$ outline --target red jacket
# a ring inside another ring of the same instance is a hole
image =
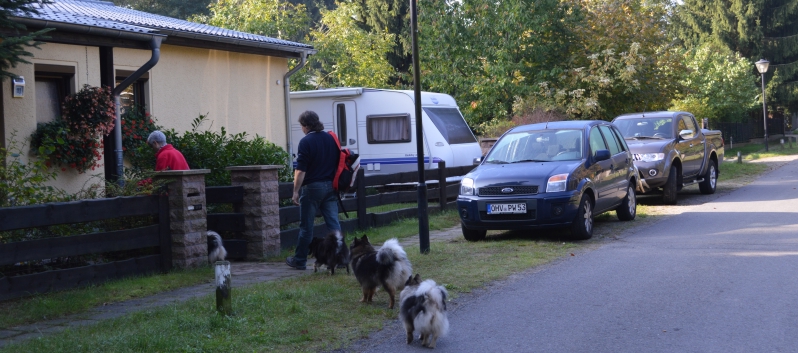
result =
[[[156,164],[155,171],[172,170],[188,170],[190,169],[183,155],[170,144],[165,144],[156,154]]]

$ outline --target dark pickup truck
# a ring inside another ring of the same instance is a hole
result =
[[[720,164],[724,157],[724,143],[720,131],[700,129],[692,113],[665,111],[627,114],[616,117],[613,121],[623,135],[633,155],[634,163],[640,174],[638,192],[642,194],[661,189],[663,194],[663,203],[672,205],[677,203],[677,193],[683,186],[699,182],[699,190],[705,194],[715,193]]]

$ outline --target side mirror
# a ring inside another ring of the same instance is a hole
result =
[[[690,139],[694,137],[694,134],[692,130],[690,130],[684,129],[686,130],[682,130],[679,132],[679,136],[683,139]]]
[[[473,159],[473,165],[477,165],[481,164],[481,163],[485,156],[480,156],[482,157],[477,157]]]
[[[611,157],[609,150],[603,149],[604,150],[599,150],[595,152],[594,158],[596,162],[597,162],[610,159]]]

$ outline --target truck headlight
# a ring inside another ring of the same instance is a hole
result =
[[[566,191],[567,185],[568,173],[560,174],[552,176],[548,179],[546,190],[547,193],[552,192],[557,192]]]
[[[461,181],[460,194],[463,195],[474,195],[475,193],[474,181],[470,178],[463,178]]]
[[[645,153],[643,154],[635,154],[634,156],[634,160],[647,162],[651,162],[663,160],[665,156],[664,153]]]

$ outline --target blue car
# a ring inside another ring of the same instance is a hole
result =
[[[636,202],[637,174],[632,155],[622,135],[614,124],[604,121],[560,121],[519,126],[507,131],[496,143],[476,168],[463,177],[457,202],[464,237],[471,242],[485,239],[487,230],[512,230],[570,226],[572,238],[579,240],[590,239],[593,233],[593,216],[614,210],[621,221],[632,221],[636,215]]]

